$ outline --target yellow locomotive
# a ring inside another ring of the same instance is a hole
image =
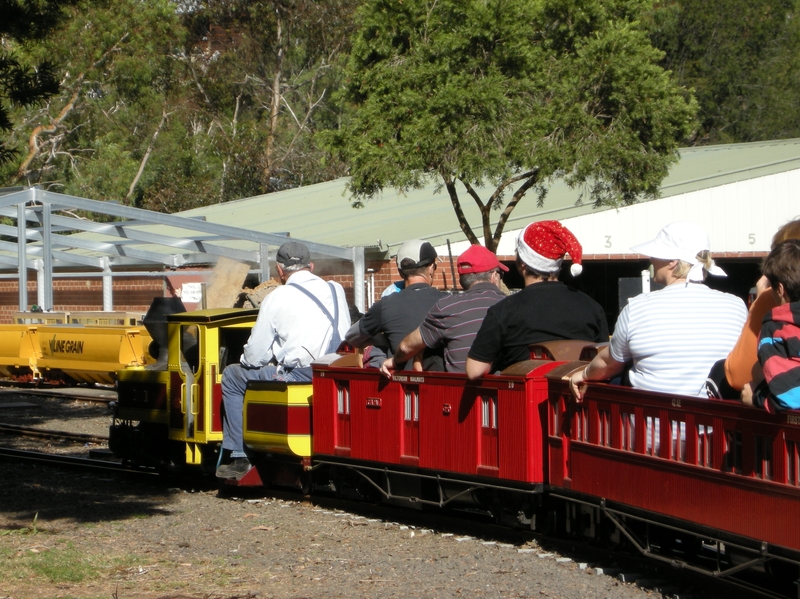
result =
[[[168,469],[192,467],[211,474],[216,468],[222,440],[222,373],[229,364],[238,362],[258,314],[255,309],[207,309],[166,315],[158,322],[148,322],[154,342],[151,353],[160,356],[157,362],[148,366],[127,368],[118,373],[118,397],[109,436],[109,448],[125,461]],[[311,461],[311,386],[276,382],[251,384],[245,398],[245,444],[256,449],[269,460],[270,481],[293,486],[306,486],[304,471]]]

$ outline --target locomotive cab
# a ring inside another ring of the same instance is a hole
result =
[[[213,472],[222,438],[221,405],[221,375],[227,365],[238,361],[258,314],[258,310],[226,309],[210,309],[166,315],[168,359],[154,368],[131,368],[119,372],[118,399],[110,432],[109,446],[114,453],[125,460],[162,467],[200,466],[208,472]]]

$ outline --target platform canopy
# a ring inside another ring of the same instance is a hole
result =
[[[279,246],[290,238],[289,233],[266,233],[207,221],[204,217],[190,217],[166,214],[120,205],[114,202],[92,200],[45,191],[38,188],[0,189],[0,214],[8,224],[0,224],[0,270],[16,271],[19,278],[19,310],[28,309],[27,284],[28,268],[39,272],[40,306],[47,311],[53,308],[53,273],[81,275],[94,272],[104,277],[104,309],[111,310],[110,303],[106,307],[106,294],[110,295],[112,278],[126,272],[161,274],[174,269],[213,264],[221,257],[249,264],[261,273],[263,279],[269,278],[269,262]],[[341,247],[290,237],[307,245],[314,260],[335,259],[353,262],[355,300],[356,306],[363,306],[364,247]]]

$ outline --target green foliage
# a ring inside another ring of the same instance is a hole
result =
[[[368,0],[359,13],[360,28],[354,40],[343,97],[353,108],[341,129],[322,136],[327,147],[351,168],[351,189],[360,203],[386,187],[405,189],[419,187],[434,179],[444,183],[459,213],[454,181],[459,180],[468,188],[489,181],[499,188],[493,197],[479,202],[486,245],[494,249],[507,216],[528,188],[539,188],[541,198],[549,178],[564,177],[572,186],[583,186],[596,204],[631,203],[642,194],[654,195],[675,158],[678,141],[691,131],[695,107],[693,101],[657,63],[661,56],[650,44],[638,21],[649,5],[637,0],[470,0]],[[493,235],[489,232],[491,210],[503,208],[503,190],[518,180],[522,188],[505,207]],[[461,213],[461,227],[472,240],[476,239]]]
[[[48,57],[58,65],[63,85],[60,93],[40,109],[16,111],[19,124],[9,139],[21,160],[0,167],[0,178],[6,184],[39,184],[45,188],[95,199],[113,199],[141,207],[174,211],[332,178],[340,174],[338,162],[321,166],[322,156],[312,137],[317,128],[336,125],[336,109],[329,105],[331,90],[339,85],[338,58],[345,48],[355,0],[340,0],[254,3],[243,0],[215,0],[202,4],[178,5],[170,0],[80,0],[69,21],[41,42],[23,49],[30,61]],[[278,80],[277,118],[269,119]],[[280,23],[282,42],[276,41]]]
[[[665,52],[662,65],[673,72],[680,83],[694,89],[698,100],[701,127],[693,143],[728,143],[800,136],[800,95],[798,63],[800,39],[796,0],[716,0],[712,3],[702,0],[669,0],[658,4],[647,23],[654,44]]]
[[[19,59],[13,52],[9,52],[8,48],[28,41],[41,39],[57,26],[65,16],[65,7],[74,4],[75,0],[41,0],[37,2],[28,2],[20,0],[0,0],[0,39],[3,48],[0,52],[0,132],[6,133],[12,130],[13,124],[9,112],[13,106],[27,108],[41,103],[58,92],[59,86],[55,66],[51,60],[43,59],[34,65]],[[10,162],[16,154],[13,148],[7,145],[6,140],[0,138],[0,165]]]

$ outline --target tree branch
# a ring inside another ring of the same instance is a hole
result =
[[[479,242],[468,222],[463,212],[453,180],[446,176],[442,175],[443,179],[460,226],[462,230],[472,244],[478,244]]]
[[[495,249],[499,243],[505,225],[512,212],[530,188],[536,184],[538,180],[539,168],[527,172],[528,178],[513,195],[511,199],[502,212],[497,224],[492,241]],[[501,186],[507,186],[505,181]],[[517,181],[521,179],[516,178]]]
[[[144,155],[136,175],[132,181],[127,194],[125,197],[125,203],[127,204],[133,193],[135,188],[139,181],[151,154],[158,135],[164,126],[168,116],[172,113],[167,113],[165,106],[162,110],[162,117],[160,122],[152,135],[150,142]]]
[[[74,90],[69,100],[56,117],[47,125],[41,125],[34,128],[29,138],[29,149],[28,153],[18,169],[14,181],[18,181],[26,175],[27,169],[31,162],[35,159],[39,152],[38,137],[43,133],[53,133],[66,117],[73,109],[81,91],[81,86],[85,77],[86,70],[77,77]],[[95,69],[101,65],[112,53],[116,52],[119,46],[130,36],[127,32],[92,65],[91,69]]]

